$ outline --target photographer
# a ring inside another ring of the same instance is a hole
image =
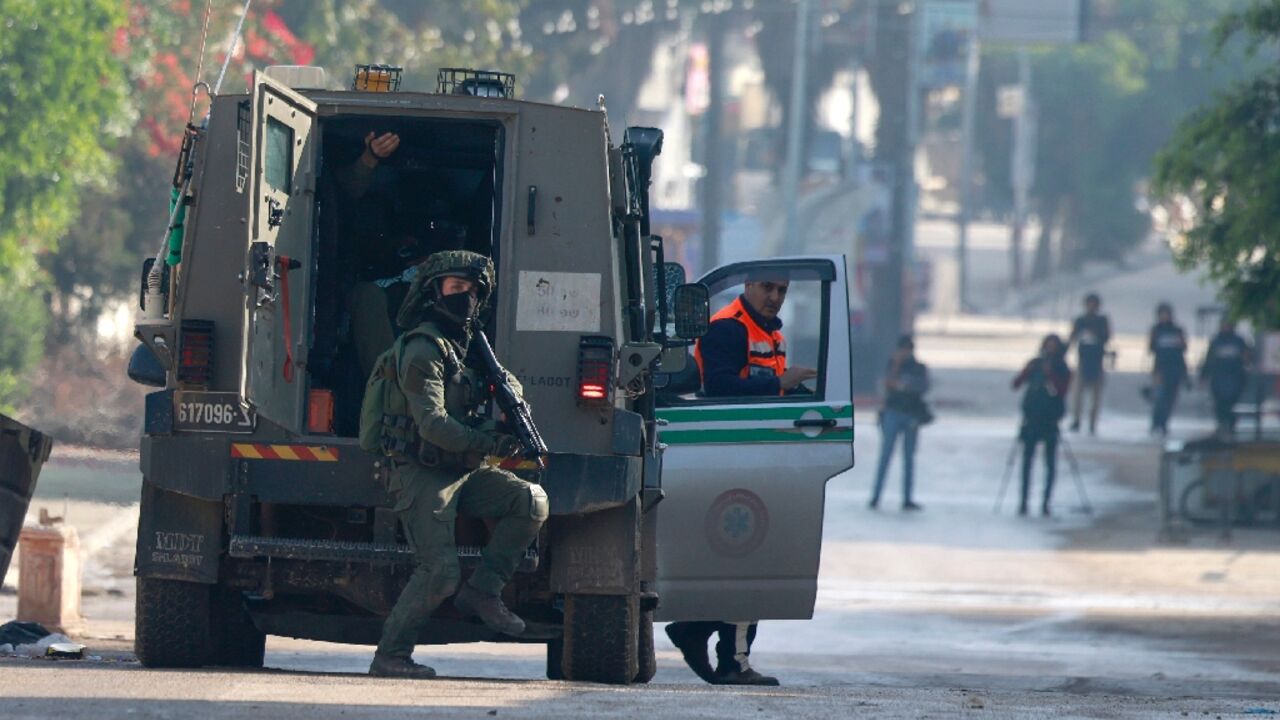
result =
[[[1052,491],[1056,474],[1057,449],[1059,437],[1059,423],[1066,411],[1065,399],[1071,382],[1071,373],[1064,359],[1065,348],[1060,338],[1054,333],[1043,338],[1039,355],[1030,361],[1011,383],[1014,390],[1027,386],[1021,401],[1022,421],[1018,439],[1023,445],[1019,515],[1027,515],[1031,468],[1037,444],[1043,443],[1046,473],[1042,505],[1042,515],[1049,516]]]
[[[933,415],[923,397],[930,387],[927,368],[915,359],[913,338],[905,334],[898,341],[896,350],[890,360],[885,380],[885,401],[879,419],[882,436],[880,453],[873,493],[868,507],[877,509],[896,441],[900,435],[903,440],[903,511],[917,511],[923,508],[912,500],[914,464],[914,456],[919,427],[933,420]]]

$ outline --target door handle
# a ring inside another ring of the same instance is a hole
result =
[[[801,428],[812,427],[829,429],[837,427],[837,421],[834,419],[813,418],[815,419],[799,419],[794,421],[794,427]]]
[[[281,203],[275,198],[267,198],[268,212],[268,228],[272,228],[280,226],[283,223],[284,209]]]

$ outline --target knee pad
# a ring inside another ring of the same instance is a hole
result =
[[[544,489],[539,485],[530,484],[529,487],[530,498],[529,515],[530,518],[540,523],[546,521],[549,516],[549,499]]]

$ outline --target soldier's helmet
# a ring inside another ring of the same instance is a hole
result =
[[[484,255],[464,250],[448,250],[432,254],[418,266],[418,271],[397,314],[397,324],[404,329],[410,329],[420,322],[425,311],[438,299],[439,279],[446,277],[463,277],[477,284],[479,307],[483,310],[487,305],[494,289],[495,273],[492,261]]]

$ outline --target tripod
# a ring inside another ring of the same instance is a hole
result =
[[[1088,498],[1075,455],[1069,443],[1063,434],[1059,432],[1058,445],[1063,451],[1068,463],[1080,503],[1076,510],[1084,514],[1092,514],[1093,508]],[[1023,442],[1020,435],[1015,437],[1009,451],[1001,484],[998,492],[992,514],[999,514],[1011,477],[1017,453]]]

